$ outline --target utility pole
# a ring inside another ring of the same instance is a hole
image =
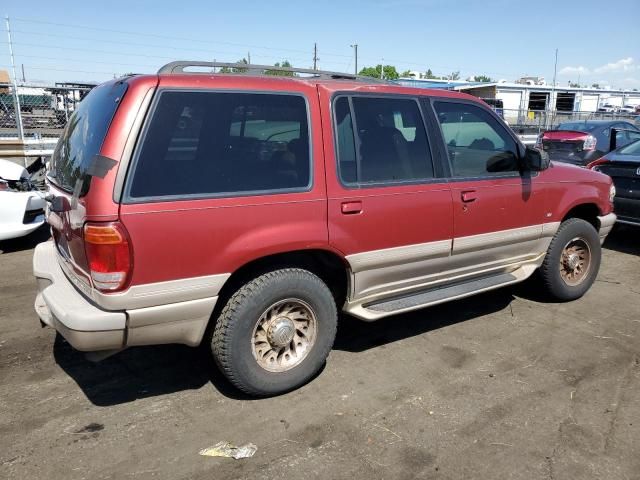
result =
[[[384,65],[384,58],[382,58],[381,61],[381,70],[380,77],[381,81],[383,79]]]
[[[556,77],[557,73],[558,50],[556,47],[555,54],[555,59],[554,70],[553,83],[549,101],[552,113],[551,117],[551,121],[547,126],[548,129],[553,125],[555,114],[554,115],[555,109],[552,107],[557,106],[557,102],[555,98]]]
[[[314,46],[313,65],[313,70],[317,70],[317,63],[318,59],[317,54],[317,43],[314,42]]]
[[[23,141],[24,135],[20,106],[18,90],[17,83],[17,78],[13,51],[9,17],[5,16],[7,33],[10,57],[12,68],[13,75],[12,82],[14,97],[14,102],[15,116],[18,134],[18,138]]]
[[[22,80],[24,84],[26,81],[25,75],[24,64],[21,64],[22,76]]]
[[[353,44],[350,46],[354,49],[355,63],[355,75],[359,74],[358,73],[358,44],[356,43],[357,44]]]
[[[250,52],[248,52],[247,55],[247,63],[250,64],[251,64],[251,59]]]

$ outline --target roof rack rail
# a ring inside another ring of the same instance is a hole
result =
[[[387,81],[370,77],[346,73],[291,67],[285,67],[262,65],[239,63],[211,62],[204,61],[174,61],[163,66],[158,70],[157,74],[186,74],[209,73],[211,72],[186,72],[185,69],[191,67],[207,67],[212,69],[219,68],[237,69],[232,74],[259,75],[264,75],[268,71],[273,71],[306,74],[316,78],[327,79],[338,79],[357,80],[371,82],[389,83]]]

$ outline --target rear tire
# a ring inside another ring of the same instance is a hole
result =
[[[246,283],[231,297],[218,318],[212,335],[211,348],[215,362],[230,382],[245,393],[255,396],[266,396],[280,394],[294,389],[304,384],[316,374],[324,364],[333,344],[337,326],[337,312],[333,296],[324,282],[310,271],[299,269],[283,269],[264,274]]]
[[[569,301],[577,299],[583,296],[595,281],[601,261],[601,248],[598,233],[592,225],[583,219],[571,218],[561,224],[550,244],[540,271],[545,292],[553,299],[560,301]]]

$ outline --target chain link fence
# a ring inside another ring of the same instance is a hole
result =
[[[20,84],[15,92],[11,84],[0,83],[0,139],[11,140],[28,140],[50,138],[58,138],[71,115],[79,103],[91,89],[92,85],[67,84],[41,85]],[[23,139],[19,137],[21,131]]]
[[[573,121],[604,120],[615,120],[626,121],[640,125],[638,116],[630,113],[614,112],[567,111],[559,111],[516,109],[502,109],[502,115],[505,120],[514,131],[519,134],[532,135],[536,135],[546,130],[555,128],[561,123]],[[500,113],[500,108],[496,110]]]

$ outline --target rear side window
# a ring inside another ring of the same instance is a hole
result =
[[[391,182],[416,181],[434,178],[433,167],[424,125],[417,100],[409,98],[353,97],[340,96],[334,103],[334,113],[339,174],[342,183],[361,185]]]
[[[288,94],[163,91],[158,100],[139,149],[128,196],[133,199],[184,196],[224,196],[307,190],[311,185],[309,136],[306,103],[304,97]]]
[[[105,84],[94,88],[80,103],[70,118],[56,147],[51,160],[51,168],[48,175],[50,180],[59,187],[68,192],[72,192],[78,187],[80,196],[86,194],[89,188],[89,180],[87,172],[95,155],[99,153],[107,132],[120,100],[126,92],[127,86],[123,81],[113,84]]]
[[[517,148],[516,142],[492,115],[481,107],[464,103],[442,102],[435,102],[434,106],[439,120],[452,171],[453,177],[474,177],[490,175],[503,175],[507,172],[519,172]]]

